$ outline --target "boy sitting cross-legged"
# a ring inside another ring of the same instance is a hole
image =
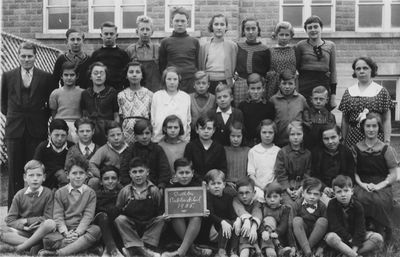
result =
[[[70,160],[66,167],[70,183],[59,189],[55,192],[53,217],[57,225],[57,231],[46,236],[43,238],[44,250],[39,251],[39,256],[66,256],[82,252],[95,244],[101,238],[101,229],[96,225],[91,225],[94,216],[96,205],[96,194],[91,188],[84,184],[87,177],[88,162],[83,158],[79,156]]]
[[[53,203],[53,195],[51,190],[41,185],[45,179],[44,166],[41,162],[35,160],[31,160],[24,166],[24,180],[29,186],[20,190],[14,197],[7,216],[5,219],[6,226],[0,227],[0,241],[10,245],[0,245],[0,252],[14,252],[19,253],[31,249],[30,253],[35,256],[37,247],[31,247],[40,243],[42,238],[47,234],[54,231],[56,226],[54,221],[50,219],[52,217]]]

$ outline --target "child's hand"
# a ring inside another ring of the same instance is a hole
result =
[[[360,186],[362,188],[368,192],[372,192],[369,188],[367,183],[361,183]]]
[[[204,213],[204,217],[208,217],[210,214],[210,210],[206,209]]]
[[[165,213],[164,212],[162,216],[161,216],[163,219],[167,221],[171,219],[171,217]]]
[[[30,231],[34,230],[40,226],[40,221],[36,221],[38,222],[32,223],[32,224],[28,226],[24,226],[23,230],[24,229],[26,231]]]
[[[230,239],[231,237],[232,231],[232,227],[227,221],[223,220],[222,219],[221,224],[223,237]]]
[[[94,176],[92,172],[90,171],[87,172],[87,177],[89,178],[93,178]]]
[[[270,235],[268,231],[263,231],[261,235],[262,235],[262,239],[265,241],[268,241],[270,239]]]
[[[252,243],[256,242],[257,238],[257,227],[256,225],[252,225],[250,230],[248,236],[250,243],[254,244]]]
[[[334,197],[334,193],[333,189],[329,187],[325,187],[323,193],[327,195],[327,196],[331,198]]]
[[[377,188],[375,184],[371,183],[369,183],[368,185],[367,183],[367,188],[368,188],[370,192],[372,192],[376,190],[377,190]]]
[[[248,237],[250,232],[251,227],[251,223],[250,219],[245,219],[245,220],[242,225],[241,230],[241,235],[245,237]]]
[[[357,255],[358,249],[358,247],[357,246],[353,246],[352,249]]]
[[[296,248],[295,247],[291,247],[291,251],[289,255],[291,256],[289,257],[295,257],[296,255]]]
[[[272,232],[270,235],[271,239],[277,239],[278,238],[278,234],[276,232]]]
[[[239,236],[240,234],[240,232],[242,224],[241,219],[240,220],[239,216],[233,224],[233,228],[236,235]]]

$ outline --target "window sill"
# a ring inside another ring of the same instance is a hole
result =
[[[63,33],[36,33],[35,35],[35,39],[65,39],[65,32],[61,32]],[[169,37],[172,33],[173,32],[155,31],[153,35],[152,34],[152,38],[162,38]],[[135,34],[137,33],[132,33],[120,32],[122,33],[118,33],[118,38],[124,39],[127,38],[136,39],[140,38]],[[89,33],[85,32],[85,39],[99,39],[100,37],[98,33]],[[192,32],[188,32],[189,35],[193,37],[197,37],[197,38],[201,36],[201,31],[196,31]]]
[[[322,33],[322,38],[326,39],[330,39],[351,38],[382,38],[400,38],[400,31],[398,32],[361,32],[343,31],[339,31],[337,32],[330,32]],[[307,34],[303,32],[299,32],[301,33],[295,33],[294,38],[300,39],[304,39],[309,38]]]

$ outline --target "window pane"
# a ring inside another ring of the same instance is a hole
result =
[[[145,4],[145,0],[122,0],[122,5],[143,5]]]
[[[186,5],[191,4],[194,2],[191,0],[170,0],[167,2],[171,5]]]
[[[390,95],[392,100],[396,100],[396,81],[394,80],[382,80],[380,84],[388,90],[389,94]]]
[[[189,28],[191,28],[191,20],[192,16],[191,18],[192,13],[191,10],[192,10],[192,6],[178,5],[180,6],[169,6],[169,11],[170,23],[170,27],[173,28],[172,19],[172,12],[176,9],[182,7],[187,10],[188,14],[189,14],[188,27]]]
[[[123,7],[123,20],[122,18],[123,22],[122,27],[126,29],[127,28],[136,28],[136,21],[137,17],[144,14],[143,7],[139,7],[134,6],[136,7]]]
[[[69,8],[63,7],[61,8],[49,8],[48,11],[48,29],[68,29],[69,27]]]
[[[283,9],[283,20],[286,21],[290,22],[294,27],[302,27],[302,7],[288,6],[284,6]]]
[[[333,2],[330,0],[312,0],[312,4],[319,4],[323,3],[324,4],[330,4]]]
[[[107,21],[111,21],[114,22],[114,12],[113,8],[107,7],[93,7],[93,19],[94,17],[93,23],[94,29],[99,29],[102,23]]]
[[[48,0],[48,5],[50,6],[59,5],[64,6],[68,5],[68,2],[64,0]]]
[[[93,5],[112,5],[112,6],[114,5],[114,1],[112,0],[93,0]]]
[[[301,0],[284,0],[283,3],[286,4],[303,4],[303,1]]]
[[[384,1],[382,0],[359,0],[360,3],[381,3]]]
[[[360,5],[359,8],[359,26],[362,27],[382,27],[382,5],[365,5],[367,6]]]
[[[330,28],[331,26],[331,6],[313,6],[312,9],[312,15],[316,15],[320,17],[324,17],[322,18],[324,27]]]
[[[400,27],[400,5],[396,4],[395,6],[394,3],[391,7],[391,26],[394,27]]]

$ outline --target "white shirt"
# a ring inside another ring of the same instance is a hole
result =
[[[348,88],[348,91],[351,96],[354,97],[358,96],[363,97],[375,97],[381,91],[383,87],[380,85],[374,82],[372,82],[365,90],[361,92],[357,82],[355,85],[354,85]]]
[[[88,147],[91,155],[92,152],[93,153],[95,146],[95,144],[93,142],[88,145],[85,145],[79,142],[78,141],[78,146],[82,154],[83,152],[84,156],[86,152],[86,147]]]
[[[224,124],[226,124],[229,118],[232,113],[232,107],[231,107],[225,112],[223,112],[218,106],[216,112],[219,113],[221,113],[222,119],[223,117]]]
[[[36,191],[32,191],[32,190],[29,186],[28,188],[25,192],[24,194],[26,195],[32,193],[36,192]],[[38,197],[40,196],[43,191],[43,186],[40,186],[37,191],[38,192]]]
[[[70,194],[72,190],[76,190],[80,192],[82,195],[83,193],[87,188],[88,186],[84,184],[81,187],[77,188],[72,187],[72,185],[70,184],[67,185],[68,193]]]

